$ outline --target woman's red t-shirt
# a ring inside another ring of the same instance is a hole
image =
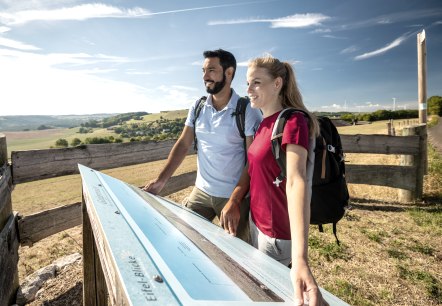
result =
[[[278,112],[268,117],[263,119],[255,135],[255,138],[248,151],[249,170],[250,182],[250,192],[251,202],[250,207],[252,219],[261,232],[273,238],[290,240],[290,226],[287,206],[286,187],[286,180],[279,184],[279,188],[273,183],[275,179],[280,173],[280,169],[273,155],[271,147],[271,136],[274,124],[280,112]],[[295,113],[287,120],[282,137],[282,147],[284,151],[287,144],[296,144],[301,146],[308,150],[309,135],[307,121],[302,113]]]

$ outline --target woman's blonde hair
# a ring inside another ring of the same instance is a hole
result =
[[[315,115],[307,110],[303,102],[302,96],[297,85],[293,68],[289,62],[282,62],[268,54],[267,56],[256,58],[250,61],[248,66],[251,67],[264,68],[273,79],[280,77],[284,81],[280,92],[282,108],[290,108],[288,107],[299,109],[304,111],[309,115],[310,119],[308,123],[310,134],[315,137],[319,135],[319,125]]]

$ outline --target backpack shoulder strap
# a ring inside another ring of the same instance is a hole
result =
[[[248,97],[240,97],[237,102],[236,109],[234,113],[232,113],[232,116],[235,116],[237,127],[240,135],[243,139],[243,143],[245,155],[245,163],[247,163],[247,148],[245,130],[245,118],[247,105],[251,102],[250,101]]]
[[[236,111],[231,115],[235,116],[238,129],[240,135],[244,140],[245,136],[245,115],[247,106],[250,102],[250,101],[248,97],[240,97],[237,102]]]
[[[194,110],[194,117],[193,121],[194,129],[194,150],[197,151],[197,146],[196,127],[196,121],[199,116],[202,109],[207,99],[207,97],[206,96],[202,96],[201,98],[197,100]]]
[[[285,125],[287,121],[295,112],[299,112],[307,116],[309,115],[302,110],[293,108],[286,108],[281,111],[276,120],[272,131],[271,142],[272,148],[272,152],[277,163],[280,169],[280,173],[273,183],[278,187],[283,180],[286,176],[286,155],[282,148],[282,138]]]

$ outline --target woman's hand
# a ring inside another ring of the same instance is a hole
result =
[[[291,270],[290,274],[292,282],[294,289],[294,297],[296,306],[301,306],[307,304],[310,306],[329,306],[329,304],[324,300],[317,284],[306,261],[299,261],[298,263],[293,264]]]

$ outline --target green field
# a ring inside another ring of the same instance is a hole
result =
[[[61,138],[65,139],[70,143],[74,138],[78,138],[83,141],[89,137],[99,137],[112,136],[117,137],[118,135],[112,131],[109,131],[105,129],[95,129],[92,133],[82,134],[78,133],[79,128],[66,128],[62,129],[55,129],[39,131],[6,132],[3,133],[6,137],[9,157],[12,151],[30,150],[39,149],[47,149],[55,146],[56,140]]]
[[[64,128],[41,130],[7,132],[3,132],[6,136],[8,151],[8,156],[10,157],[12,151],[16,151],[40,149],[48,149],[54,147],[56,140],[61,138],[67,140],[69,145],[74,138],[79,138],[83,143],[86,138],[97,137],[107,137],[112,136],[116,138],[120,135],[110,130],[99,128],[95,128],[92,133],[79,133],[79,127],[73,128]],[[177,118],[184,118],[187,116],[188,110],[177,110],[175,111],[167,111],[143,116],[143,120],[130,120],[126,122],[126,124],[148,122],[153,122],[162,119],[173,120]],[[126,138],[122,140],[126,142],[130,140]]]

